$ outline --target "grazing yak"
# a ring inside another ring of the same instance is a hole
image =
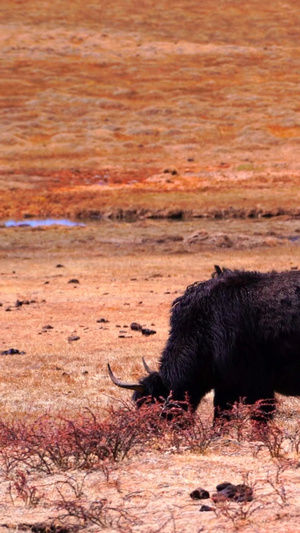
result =
[[[300,395],[300,272],[294,271],[264,273],[253,271],[232,270],[215,267],[216,271],[208,281],[195,283],[187,288],[183,295],[175,299],[172,305],[169,337],[160,359],[158,372],[153,372],[145,365],[148,375],[137,383],[127,384],[116,378],[109,367],[110,377],[116,385],[135,390],[133,398],[139,406],[146,398],[166,402],[170,395],[173,401],[183,401],[187,398],[194,411],[205,394],[214,389],[214,406],[215,420],[228,415],[234,403],[241,400],[250,405],[259,401],[260,411],[254,418],[261,420],[271,419],[275,409],[275,392],[295,396]]]

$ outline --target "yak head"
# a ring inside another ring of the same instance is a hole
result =
[[[150,369],[144,359],[142,358],[144,367],[148,374],[146,377],[142,378],[136,383],[127,383],[122,381],[115,377],[108,363],[108,368],[109,376],[114,384],[119,387],[134,391],[132,399],[136,404],[139,409],[144,403],[151,403],[158,402],[165,403],[169,396],[170,392],[163,382],[159,372],[153,371]]]

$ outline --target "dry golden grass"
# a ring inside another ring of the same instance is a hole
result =
[[[93,0],[76,0],[66,7],[58,0],[51,2],[26,1],[26,10],[19,1],[3,0],[1,4],[2,23],[0,35],[1,50],[0,157],[0,217],[45,216],[108,214],[117,210],[145,209],[149,211],[180,209],[202,213],[227,207],[299,210],[299,127],[298,54],[297,43],[299,16],[296,0],[288,0],[284,5],[278,0],[268,6],[257,0],[251,0],[251,5],[223,0],[207,0],[203,6],[193,0],[160,3],[119,1],[99,7]]]
[[[120,406],[129,398],[128,393],[115,388],[107,376],[108,360],[117,375],[125,379],[136,379],[143,373],[141,357],[145,357],[149,365],[155,368],[168,334],[168,321],[171,302],[191,282],[209,277],[215,263],[230,267],[266,270],[273,268],[283,269],[300,264],[300,248],[293,244],[242,250],[205,247],[201,252],[185,251],[174,253],[177,243],[158,243],[160,235],[190,233],[193,225],[178,223],[157,225],[151,222],[143,225],[101,224],[85,228],[36,230],[24,229],[2,229],[3,241],[1,252],[1,349],[16,348],[27,353],[1,357],[0,405],[3,419],[35,420],[46,412],[61,414],[75,420],[86,407],[103,414],[110,405]],[[93,501],[106,498],[109,505],[129,514],[117,524],[119,514],[108,510],[106,519],[113,521],[107,531],[186,532],[196,533],[204,527],[206,531],[232,531],[236,528],[245,531],[298,531],[299,496],[296,452],[284,452],[285,459],[272,459],[266,449],[254,456],[255,443],[223,437],[213,442],[204,455],[187,451],[177,454],[159,444],[150,451],[137,457],[131,456],[119,464],[90,472],[86,478],[84,472],[76,470],[47,475],[28,469],[26,491],[16,491],[17,474],[13,469],[7,477],[3,470],[1,523],[15,529],[21,524],[47,523],[61,515],[56,503],[63,496],[81,504],[87,513]],[[247,476],[254,485],[255,500],[247,505],[218,506],[214,512],[199,513],[200,503],[191,500],[189,493],[200,484],[213,493],[217,484],[223,481],[242,482]],[[283,400],[276,422],[283,428],[294,428],[299,411],[298,399]],[[134,320],[157,331],[156,335],[146,337],[127,328]],[[204,421],[212,418],[212,396],[208,395],[201,405],[199,412]],[[15,308],[16,299],[35,302]],[[217,221],[205,225],[206,230],[216,231]],[[147,235],[148,243],[140,244],[141,231]],[[68,337],[75,334],[81,339],[69,342]],[[286,220],[276,222],[286,230]],[[83,496],[75,496],[82,484]],[[93,527],[87,519],[85,531]],[[78,279],[80,284],[67,283],[72,279]],[[120,329],[125,332],[125,338],[119,338]],[[77,512],[76,524],[83,523]],[[96,322],[104,317],[108,323]],[[43,329],[50,324],[54,329]]]

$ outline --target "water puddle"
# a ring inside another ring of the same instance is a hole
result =
[[[45,219],[36,219],[16,221],[14,220],[10,220],[4,223],[4,226],[8,228],[11,227],[28,227],[33,228],[45,226],[47,227],[55,225],[70,227],[75,227],[80,226],[84,228],[85,224],[73,222],[67,219],[56,219],[49,218]]]

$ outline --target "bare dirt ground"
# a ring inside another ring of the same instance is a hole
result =
[[[298,268],[300,264],[299,187],[300,170],[299,11],[297,0],[275,1],[271,3],[208,0],[204,5],[192,0],[160,3],[119,0],[111,4],[77,0],[71,2],[2,0],[0,8],[1,75],[0,80],[0,302],[1,326],[0,351],[16,349],[21,353],[1,355],[0,406],[3,420],[32,420],[47,412],[75,419],[84,408],[103,411],[129,397],[115,388],[107,376],[107,361],[121,378],[135,379],[142,374],[142,355],[154,369],[168,334],[169,306],[189,283],[210,277],[214,263],[230,267],[265,270]],[[296,450],[281,449],[281,457],[272,458],[265,449],[257,455],[253,451],[257,444],[220,437],[202,454],[162,448],[129,458],[105,470],[71,471],[46,474],[12,464],[9,469],[1,467],[0,530],[70,531],[74,525],[89,530],[148,532],[252,531],[300,532],[299,462]],[[242,482],[247,476],[256,491],[253,503],[200,514],[200,503],[192,501],[188,494],[199,485],[213,492],[220,481]],[[50,524],[61,515],[56,504],[62,493],[86,507],[104,498],[115,509],[103,524],[72,518],[64,530]],[[6,220],[65,216],[86,224],[72,228],[6,228]],[[276,421],[282,429],[293,428],[299,416],[299,401],[283,398]],[[207,421],[212,418],[212,398],[209,394],[198,411]],[[134,320],[157,333],[148,337],[129,329]],[[22,473],[27,476],[26,486],[18,489]]]

